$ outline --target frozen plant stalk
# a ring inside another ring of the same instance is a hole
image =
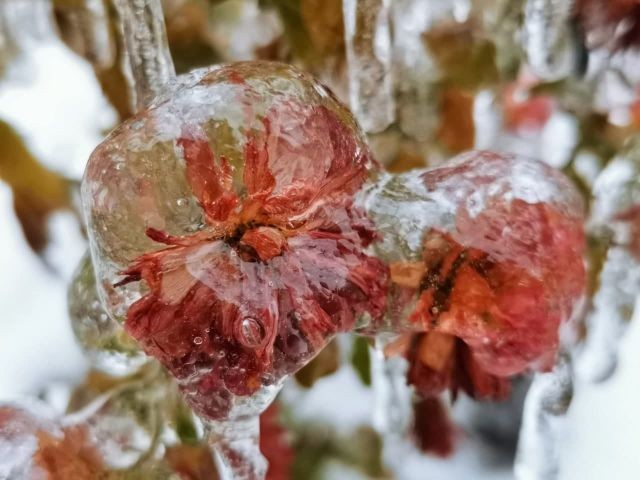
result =
[[[266,459],[260,454],[259,445],[259,416],[250,416],[245,418],[226,422],[205,422],[205,428],[208,441],[213,451],[221,480],[261,480],[265,478],[268,465]]]
[[[527,0],[525,7],[525,12],[523,32],[523,41],[529,64],[535,74],[545,81],[553,81],[561,79],[569,75],[579,67],[580,57],[576,36],[572,29],[570,22],[572,14],[573,0]]]
[[[536,373],[525,401],[523,418],[514,469],[515,479],[520,480],[557,480],[559,473],[559,453],[567,411],[570,405],[573,393],[573,370],[571,360],[568,354],[562,354],[553,371],[546,373]]]
[[[611,247],[607,254],[607,258],[600,276],[600,286],[593,299],[593,307],[587,319],[588,327],[588,336],[577,367],[577,371],[581,378],[586,378],[592,381],[599,382],[609,379],[615,371],[618,363],[618,352],[620,339],[625,333],[633,315],[637,295],[640,290],[640,264],[637,258],[624,247]]]
[[[120,33],[124,47],[124,71],[130,85],[132,105],[136,111],[143,109],[162,89],[169,81],[175,77],[175,70],[168,46],[164,19],[160,0],[112,0],[118,13]]]
[[[382,131],[393,122],[395,111],[391,70],[391,41],[389,11],[389,0],[343,0],[343,7],[345,30],[345,37],[348,67],[350,106],[360,124],[368,134]]]

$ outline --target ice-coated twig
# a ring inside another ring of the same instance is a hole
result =
[[[374,133],[382,131],[394,121],[395,107],[391,66],[392,61],[389,0],[343,0],[343,9],[345,28],[345,36],[348,70],[350,106],[360,124],[367,133]]]
[[[234,419],[233,421],[205,422],[205,434],[214,454],[221,480],[261,480],[265,478],[268,465],[266,459],[261,455],[259,447],[259,416],[250,416],[242,419]]]
[[[581,63],[581,56],[578,41],[570,23],[574,0],[527,0],[525,5],[523,35],[524,46],[529,64],[533,72],[542,79],[548,81],[555,81],[566,77],[579,68]]]
[[[557,480],[559,472],[559,451],[566,421],[566,414],[571,402],[573,394],[573,370],[571,358],[568,353],[562,353],[556,365],[552,371],[547,373],[539,373],[535,375],[524,404],[524,411],[514,469],[515,479],[520,480]]]
[[[624,335],[634,311],[636,300],[640,291],[640,262],[626,247],[611,247],[607,253],[607,257],[600,276],[599,288],[594,297],[592,309],[587,318],[588,336],[576,367],[581,378],[596,382],[606,381],[615,371],[618,359],[618,351],[620,338]]]
[[[130,86],[132,104],[136,112],[142,109],[175,77],[175,69],[168,46],[164,19],[160,0],[112,0],[118,14],[120,33],[124,49],[124,70]]]

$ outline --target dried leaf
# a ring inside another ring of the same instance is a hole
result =
[[[455,88],[445,89],[442,95],[441,104],[441,123],[437,135],[439,141],[447,147],[452,153],[456,153],[468,150],[473,148],[475,141],[475,127],[473,115],[474,96],[470,92]]]
[[[309,363],[295,374],[295,378],[300,385],[306,388],[311,388],[318,379],[332,374],[336,372],[340,365],[339,354],[339,347],[335,339],[326,347]]]
[[[0,120],[0,179],[7,183],[11,188],[13,193],[15,211],[29,245],[34,251],[39,252],[47,245],[48,237],[46,220],[50,214],[57,210],[71,208],[70,197],[70,183],[63,177],[41,165],[28,149],[19,135],[9,124]]]
[[[459,23],[450,22],[439,25],[422,35],[424,40],[435,60],[441,74],[441,80],[444,85],[470,89],[476,89],[486,85],[494,84],[498,80],[499,75],[496,63],[496,47],[490,40],[479,33],[477,27],[473,22]]]
[[[317,52],[322,56],[338,54],[344,51],[344,26],[341,0],[300,0],[300,12],[305,26],[312,43]]]
[[[219,62],[220,56],[214,47],[208,32],[208,23],[209,13],[206,5],[199,2],[190,1],[177,3],[172,7],[165,7],[165,16],[168,42],[176,70],[178,74],[186,72],[198,67],[207,66]]]
[[[209,449],[206,445],[175,445],[167,449],[165,456],[166,461],[182,480],[217,480],[220,478],[212,455]]]

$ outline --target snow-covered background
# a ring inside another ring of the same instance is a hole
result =
[[[0,401],[19,398],[25,395],[48,395],[54,402],[61,385],[79,381],[88,367],[73,339],[66,310],[66,285],[85,247],[76,218],[70,214],[57,214],[50,219],[51,242],[45,253],[45,263],[27,247],[14,214],[10,189],[0,182]],[[0,82],[0,117],[15,126],[28,142],[29,148],[49,167],[75,180],[81,177],[86,159],[115,117],[100,91],[90,66],[75,56],[55,40],[50,39],[44,44],[35,44],[14,61]],[[640,474],[640,318],[636,318],[622,343],[619,369],[611,380],[601,385],[578,383],[574,400],[569,413],[567,432],[563,445],[560,478],[564,480],[638,480]],[[371,411],[371,392],[360,386],[350,368],[346,367],[332,377],[320,380],[312,390],[296,399],[302,416],[311,416],[344,426],[355,425],[368,419]],[[487,468],[490,462],[472,439],[464,440],[457,455],[447,461],[410,457],[397,477],[401,480],[472,480],[486,478],[505,480],[513,478],[508,468]],[[327,478],[358,479],[358,474],[334,473],[330,470]]]

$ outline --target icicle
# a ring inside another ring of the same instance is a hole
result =
[[[343,5],[350,99],[350,106],[360,124],[367,133],[374,133],[382,131],[394,121],[395,110],[391,69],[391,40],[389,20],[389,0],[344,0]]]
[[[614,373],[617,363],[619,340],[623,336],[634,313],[636,300],[640,291],[640,184],[638,180],[640,173],[640,135],[634,135],[627,139],[625,145],[600,173],[594,182],[591,215],[588,227],[593,238],[608,246],[605,262],[599,276],[598,289],[593,299],[593,305],[587,319],[588,335],[584,350],[579,358],[578,371],[581,377],[593,381],[604,381]]]
[[[118,13],[120,30],[124,46],[125,75],[127,76],[132,94],[132,104],[136,111],[143,109],[162,89],[167,83],[175,77],[175,70],[168,46],[162,8],[160,0],[112,0]]]
[[[537,373],[534,378],[525,401],[522,427],[520,433],[514,469],[515,479],[520,480],[554,480],[558,478],[559,470],[559,451],[566,418],[566,413],[570,405],[573,393],[573,370],[570,357],[565,353],[560,356],[558,362],[553,370],[547,373]]]
[[[115,60],[115,49],[110,35],[108,15],[103,0],[85,0],[79,4],[68,7],[64,5],[56,9],[56,14],[62,35],[66,42],[79,54],[99,70],[109,68]]]
[[[207,439],[213,450],[221,480],[264,480],[267,470],[267,462],[260,452],[259,443],[259,416],[250,416],[226,422],[222,421],[218,422],[211,421],[205,422],[205,432]]]
[[[605,381],[614,373],[617,366],[619,341],[624,334],[633,315],[635,302],[640,288],[640,261],[624,247],[613,247],[608,250],[606,262],[600,275],[600,286],[593,300],[593,308],[587,319],[588,329],[588,335],[585,347],[580,357],[577,366],[580,377],[597,382]]]
[[[112,376],[124,376],[133,374],[141,368],[149,360],[140,349],[133,339],[125,332],[122,325],[108,315],[99,297],[94,270],[89,254],[85,253],[73,276],[68,293],[68,307],[71,326],[78,344],[82,348],[92,367],[104,372]]]
[[[380,334],[375,337],[374,346],[371,353],[372,363],[372,383],[374,392],[373,413],[373,423],[374,427],[382,437],[384,442],[384,450],[383,455],[385,464],[395,471],[400,471],[404,459],[414,451],[409,442],[410,432],[413,422],[413,411],[412,407],[413,393],[412,388],[407,384],[406,375],[408,368],[408,363],[404,357],[398,356],[388,357],[385,351],[395,337],[385,334]]]
[[[396,0],[392,6],[392,20],[394,36],[393,47],[393,60],[395,80],[398,93],[398,122],[403,133],[417,140],[426,140],[437,126],[437,103],[433,97],[433,83],[436,79],[433,62],[429,56],[423,42],[422,35],[428,28],[430,20],[430,11],[432,7],[429,0]]]
[[[530,67],[535,74],[545,81],[555,81],[566,77],[581,67],[581,53],[577,38],[570,23],[573,5],[573,0],[527,0],[525,7],[524,32],[524,45]]]
[[[411,398],[412,394],[411,388],[407,385],[406,376],[408,365],[404,358],[397,356],[387,358],[385,354],[385,348],[393,339],[387,335],[383,334],[376,336],[372,356],[372,380],[374,391],[374,426],[381,434],[405,437],[412,420]]]

